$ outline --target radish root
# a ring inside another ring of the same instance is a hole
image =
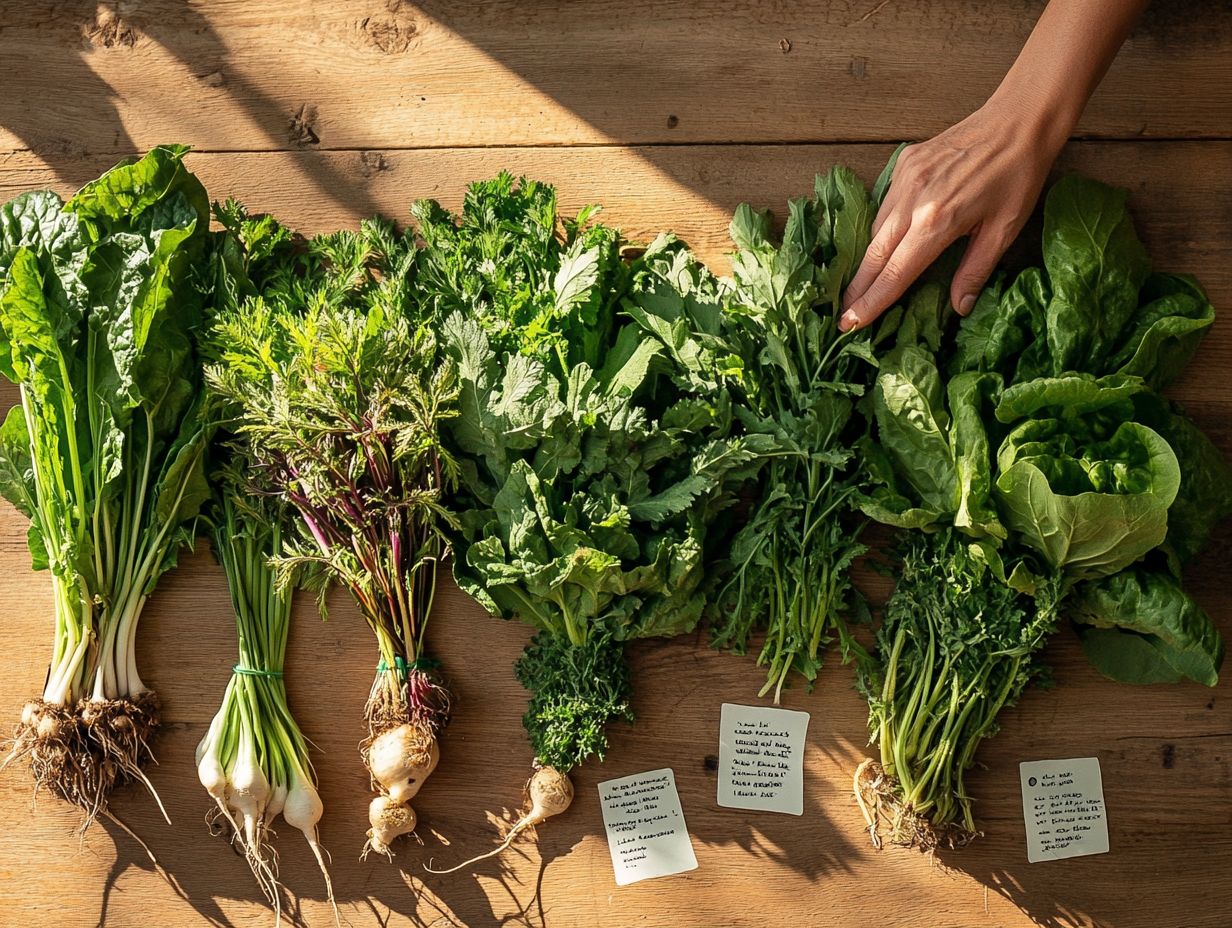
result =
[[[566,811],[574,799],[574,789],[569,776],[550,766],[539,766],[528,781],[524,791],[531,807],[512,827],[502,842],[494,849],[446,869],[435,869],[427,864],[423,865],[426,871],[437,875],[453,873],[479,862],[496,856],[506,850],[520,833]]]
[[[365,709],[370,733],[359,747],[375,796],[369,807],[370,828],[360,856],[363,860],[373,851],[393,859],[392,843],[400,836],[413,833],[418,818],[409,804],[435,769],[440,759],[438,735],[447,722],[451,704],[449,693],[426,673],[412,669],[400,684],[396,672],[378,671]]]

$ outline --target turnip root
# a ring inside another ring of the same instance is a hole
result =
[[[325,882],[327,897],[333,911],[336,924],[340,924],[340,918],[325,857],[326,853],[319,842],[317,826],[323,814],[323,804],[315,786],[308,777],[298,773],[294,778],[290,789],[281,786],[282,796],[276,794],[267,811],[270,820],[280,811],[287,823],[303,833],[318,864]]]
[[[383,792],[398,804],[406,803],[418,793],[427,777],[435,770],[440,758],[439,746],[435,737],[423,728],[406,723],[383,733],[373,740],[367,749],[367,764],[373,779]]]
[[[530,808],[511,828],[503,841],[494,849],[448,869],[438,870],[425,866],[428,871],[437,874],[448,874],[467,867],[479,861],[498,855],[509,847],[518,834],[527,829],[541,824],[550,818],[563,813],[570,807],[574,797],[574,789],[568,775],[550,766],[538,766],[526,786],[526,796],[530,803]]]
[[[450,703],[448,692],[422,669],[409,667],[404,674],[383,664],[375,679],[367,707],[370,735],[361,745],[361,754],[369,771],[372,787],[378,794],[370,805],[370,829],[361,857],[374,850],[392,859],[392,841],[414,830],[418,818],[408,804],[418,793],[439,762],[440,750],[437,735],[447,722]]]
[[[370,851],[376,851],[392,859],[391,843],[399,836],[413,832],[417,822],[417,817],[413,809],[408,805],[397,803],[388,796],[379,795],[370,802],[369,811],[369,819],[371,826],[368,832],[368,839],[360,858],[365,858]]]

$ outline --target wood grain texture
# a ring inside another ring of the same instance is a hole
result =
[[[1044,0],[779,0],[775,2],[603,0],[453,2],[376,0],[125,2],[0,4],[0,201],[37,186],[67,193],[124,154],[169,140],[195,144],[191,164],[216,196],[235,195],[307,232],[350,226],[376,210],[402,219],[411,200],[429,195],[457,207],[465,182],[506,167],[555,182],[568,209],[596,200],[633,241],[673,227],[706,259],[723,267],[728,217],[740,199],[774,207],[809,190],[815,170],[842,160],[871,180],[898,139],[927,137],[976,108],[1013,58]],[[300,603],[287,670],[294,710],[315,744],[343,924],[691,928],[789,923],[824,926],[1226,928],[1232,908],[1232,684],[1121,688],[1097,678],[1067,631],[1050,648],[1058,688],[1030,692],[980,754],[987,768],[971,777],[986,838],[963,853],[939,858],[870,848],[850,793],[850,772],[865,753],[865,709],[845,668],[829,666],[814,694],[790,690],[785,705],[811,712],[804,815],[799,818],[720,810],[715,803],[718,711],[722,701],[753,702],[763,676],[750,660],[712,652],[700,636],[632,647],[639,723],[615,728],[609,761],[578,770],[575,808],[501,859],[447,878],[424,874],[423,862],[448,863],[490,847],[498,819],[512,816],[531,759],[519,722],[526,701],[510,670],[529,632],[486,617],[448,582],[433,641],[459,696],[440,767],[417,802],[423,846],[405,841],[394,864],[360,861],[368,788],[356,749],[374,656],[368,633],[345,596],[334,597],[328,623]],[[0,927],[271,925],[244,861],[208,832],[191,757],[224,689],[235,648],[224,578],[204,545],[161,583],[142,622],[139,661],[167,710],[153,777],[176,825],[163,825],[148,795],[122,794],[114,808],[159,855],[161,875],[127,837],[103,826],[78,839],[75,814],[45,796],[32,808],[26,772],[13,767],[0,776]],[[1095,140],[1070,144],[1059,165],[1130,186],[1140,230],[1160,267],[1199,274],[1221,314],[1232,309],[1232,10],[1227,3],[1155,2],[1091,103],[1076,134]],[[664,765],[674,768],[700,867],[687,875],[616,888],[598,815],[597,781]],[[1022,759],[1094,755],[1102,758],[1113,851],[1107,856],[1028,866],[1015,765]],[[0,639],[9,672],[0,677],[0,732],[43,683],[51,636],[49,583],[29,570],[23,518],[0,503],[0,595],[8,606]],[[1232,453],[1232,326],[1222,317],[1175,393],[1226,453]],[[319,876],[301,839],[281,837],[282,871],[307,925],[330,925]],[[1232,536],[1225,527],[1188,577],[1197,598],[1232,636],[1232,600],[1223,587]]]
[[[889,140],[932,135],[975,109],[1003,76],[1043,6],[1043,0],[849,0],[651,2],[647,0],[490,0],[483,2],[372,0],[222,0],[53,3],[7,3],[0,31],[4,84],[0,100],[0,149],[28,149],[55,160],[83,153],[123,153],[173,139],[208,150],[352,149],[528,145]],[[1232,122],[1232,9],[1225,3],[1172,0],[1155,4],[1127,43],[1077,129],[1078,135],[1106,138],[1223,136]]]
[[[328,623],[301,602],[287,668],[293,707],[312,741],[326,805],[322,839],[334,854],[334,878],[346,925],[504,926],[762,926],[771,922],[832,926],[903,925],[960,928],[1068,926],[1225,928],[1232,885],[1232,691],[1188,685],[1133,688],[1106,683],[1089,668],[1070,633],[1062,632],[1049,652],[1059,687],[1031,692],[1003,717],[1004,731],[981,751],[984,769],[970,779],[987,837],[963,853],[938,858],[870,848],[850,793],[850,772],[865,753],[865,710],[845,667],[829,666],[814,694],[791,689],[784,704],[812,712],[806,768],[806,812],[799,818],[718,809],[715,803],[718,712],[722,701],[753,702],[763,676],[751,660],[712,652],[699,636],[632,647],[639,722],[614,728],[610,759],[578,770],[575,808],[501,859],[446,878],[423,873],[427,860],[448,863],[488,847],[496,834],[494,819],[512,816],[531,758],[518,723],[526,701],[510,669],[529,633],[519,625],[492,620],[448,583],[433,637],[459,698],[440,767],[417,802],[423,846],[404,842],[395,863],[359,862],[368,790],[355,747],[361,735],[361,709],[375,657],[367,632],[345,596],[334,597]],[[160,584],[143,620],[139,658],[144,674],[165,700],[166,723],[152,777],[176,825],[163,825],[148,797],[134,791],[116,798],[115,809],[153,848],[169,878],[158,876],[129,838],[99,826],[80,841],[72,832],[78,816],[45,797],[32,809],[25,772],[10,768],[0,780],[0,878],[6,890],[0,924],[37,926],[235,925],[264,927],[272,922],[242,861],[202,821],[208,805],[191,758],[225,686],[235,647],[223,577],[206,550],[198,550]],[[722,263],[727,217],[740,197],[775,206],[807,190],[817,167],[843,160],[871,178],[889,147],[818,145],[466,150],[420,152],[195,154],[191,162],[216,196],[235,195],[307,231],[349,226],[376,208],[401,217],[411,199],[430,195],[456,206],[464,181],[507,167],[557,182],[568,208],[598,199],[634,240],[674,226],[708,259]],[[1061,165],[1131,185],[1138,226],[1159,267],[1198,273],[1221,312],[1232,308],[1232,142],[1074,144]],[[673,767],[700,865],[694,873],[623,888],[614,886],[594,787],[598,781],[660,766]],[[1031,866],[1026,861],[1016,764],[1023,759],[1092,755],[1102,760],[1113,852],[1105,856]],[[50,590],[45,578],[29,572],[22,518],[6,505],[0,511],[0,596],[8,604],[3,639],[9,672],[0,678],[0,728],[15,722],[20,704],[42,685],[50,639]],[[1232,328],[1221,318],[1177,392],[1226,452],[1232,452]],[[280,841],[284,879],[298,897],[298,914],[309,926],[331,923],[317,874],[302,840],[286,833]],[[1232,635],[1232,601],[1223,584],[1232,536],[1225,528],[1189,575],[1193,591],[1226,633]],[[59,169],[26,152],[0,158],[0,199],[37,185],[69,191]],[[84,158],[74,171],[95,174],[110,158]]]

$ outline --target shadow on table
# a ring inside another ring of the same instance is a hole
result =
[[[965,855],[963,851],[940,853],[938,858],[941,865],[966,875],[986,887],[987,891],[1002,896],[1026,914],[1041,928],[1114,928],[1113,923],[1091,914],[1083,899],[1083,884],[1081,880],[1069,881],[1059,886],[1057,871],[1034,870],[1024,861],[1021,865],[999,866],[980,860],[978,850],[970,848]]]
[[[233,923],[227,918],[219,904],[219,871],[211,867],[183,863],[172,849],[163,847],[166,823],[142,813],[130,817],[126,797],[137,796],[138,790],[130,785],[113,798],[114,815],[133,820],[123,826],[102,817],[91,827],[104,830],[115,843],[115,855],[100,891],[98,909],[98,928],[107,926],[112,897],[120,880],[135,870],[168,884],[179,898],[191,906],[213,928],[233,928]],[[299,922],[299,901],[292,899],[286,915],[293,925]],[[265,902],[254,882],[250,894],[237,897],[256,904]],[[153,861],[138,843],[138,839],[146,845],[158,862]],[[247,872],[247,866],[237,852],[235,862]],[[136,799],[147,804],[150,797],[143,793]],[[210,841],[208,834],[202,834],[202,841]]]
[[[592,860],[585,870],[585,898],[637,892],[637,888],[616,888],[608,858],[597,790],[598,782],[661,767],[672,767],[691,839],[700,860],[710,848],[742,848],[742,859],[755,868],[789,868],[812,882],[849,867],[850,845],[822,808],[814,773],[806,767],[804,815],[798,816],[748,813],[716,807],[718,714],[721,701],[751,701],[756,689],[731,691],[732,677],[760,680],[762,673],[747,660],[711,651],[701,639],[639,641],[631,646],[637,724],[609,726],[610,749],[606,762],[591,761],[572,772],[576,797],[570,811],[517,840],[505,853],[448,876],[423,872],[423,862],[441,869],[496,847],[502,833],[476,809],[472,821],[459,821],[449,808],[448,845],[433,835],[432,807],[448,801],[437,792],[425,799],[425,815],[420,830],[425,846],[408,852],[405,878],[409,888],[429,890],[420,900],[419,918],[429,926],[435,898],[441,926],[456,924],[472,928],[494,928],[513,925],[544,928],[553,905],[563,905],[559,881],[543,896],[549,867],[567,866],[563,858],[576,853]],[[510,783],[492,784],[473,763],[456,775],[469,777],[469,803],[489,787],[495,795],[509,796]],[[379,918],[379,906],[406,910],[407,898],[390,892],[384,884],[373,891],[370,907]],[[663,909],[672,896],[657,897],[663,919],[686,925],[691,912]],[[721,879],[703,863],[694,880]],[[505,809],[502,816],[504,830],[517,818],[518,810]],[[532,879],[527,878],[526,860],[539,862]],[[445,776],[450,751],[443,749],[442,770]],[[520,726],[509,737],[523,737]]]
[[[218,73],[225,81],[228,95],[242,106],[251,122],[267,135],[271,149],[314,151],[319,141],[307,111],[292,112],[229,66],[229,51],[207,18],[193,5],[179,3],[160,9],[158,4],[125,4],[121,16],[114,13],[114,4],[89,2],[51,5],[31,4],[14,14],[7,13],[0,34],[0,62],[15,58],[3,46],[23,29],[38,28],[42,42],[55,42],[56,59],[38,64],[72,94],[74,106],[91,110],[94,118],[107,124],[101,138],[87,141],[73,135],[74,125],[56,119],[47,108],[21,94],[0,93],[0,125],[20,138],[29,149],[51,167],[64,187],[78,188],[114,164],[121,152],[137,153],[149,146],[136,143],[125,127],[114,90],[91,68],[87,53],[95,46],[112,47],[149,39],[190,69],[194,82]],[[327,158],[296,158],[293,169],[304,172],[320,195],[369,215],[379,211],[363,177],[337,170]],[[196,93],[197,87],[166,88],[171,93]],[[183,136],[191,140],[194,127],[186,124]],[[183,137],[154,140],[163,143],[180,142]],[[96,154],[99,147],[109,154]]]

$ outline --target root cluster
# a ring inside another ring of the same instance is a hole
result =
[[[25,706],[4,765],[23,758],[28,760],[36,791],[45,790],[85,811],[84,831],[106,808],[111,791],[130,782],[140,781],[156,795],[142,769],[154,759],[148,743],[160,721],[160,703],[155,693],[147,692],[133,698],[101,701],[84,699],[71,708],[34,699]]]
[[[880,763],[867,758],[856,769],[853,780],[853,789],[856,800],[864,816],[873,845],[879,849],[885,840],[894,846],[913,847],[927,852],[964,847],[981,835],[952,822],[936,823],[904,801],[898,781],[884,772]]]
[[[396,690],[391,691],[391,674],[378,673],[365,710],[369,733],[359,746],[375,795],[369,809],[370,828],[361,858],[374,851],[392,859],[392,843],[399,836],[412,833],[418,821],[410,802],[434,770],[440,758],[438,735],[448,721],[451,704],[449,692],[427,674],[412,669]]]

